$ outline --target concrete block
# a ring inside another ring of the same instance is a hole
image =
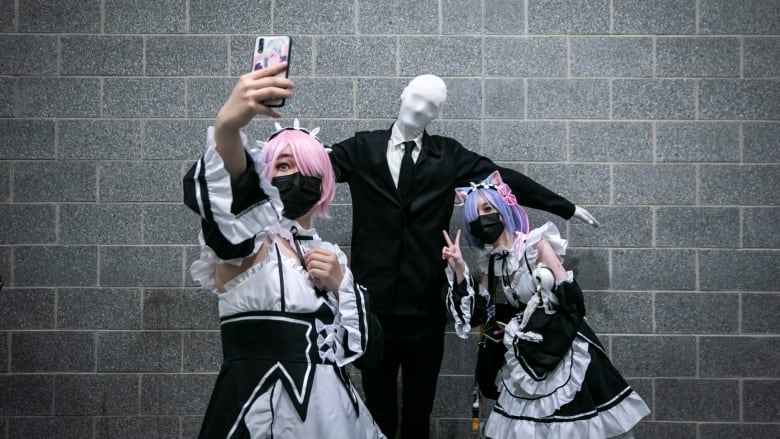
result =
[[[54,158],[55,139],[54,135],[55,125],[53,121],[44,120],[0,119],[0,159],[50,159]]]
[[[742,123],[743,137],[743,162],[780,163],[780,148],[777,148],[776,139],[780,137],[780,123]]]
[[[95,439],[132,439],[141,437],[149,439],[162,439],[179,437],[179,417],[171,416],[127,416],[123,417],[100,417],[95,419]],[[184,434],[183,438],[197,437],[199,430],[195,430],[189,434]]]
[[[774,79],[732,79],[713,79],[699,81],[699,115],[700,119],[780,120],[780,80]]]
[[[47,162],[42,161],[38,162],[16,162],[14,169],[14,201],[41,202],[96,201],[96,163],[75,161]]]
[[[620,290],[692,290],[696,287],[695,254],[693,250],[670,250],[637,249],[633,250],[612,250],[612,288]],[[658,275],[663,272],[663,276]]]
[[[610,4],[608,0],[553,0],[549,1],[537,0],[528,0],[528,34],[599,34],[610,33]]]
[[[60,206],[59,231],[60,242],[66,244],[134,244],[140,242],[142,238],[142,214],[138,205],[124,204],[64,204]]]
[[[734,438],[754,439],[775,437],[780,435],[780,426],[777,424],[763,424],[733,423],[729,424],[725,423],[708,423],[699,425],[699,439],[717,439],[729,437]]]
[[[135,246],[113,246],[100,248],[100,285],[106,287],[139,287],[177,286],[182,284],[182,251],[179,247],[165,246],[151,246],[147,247]]]
[[[695,94],[694,81],[681,79],[620,79],[612,81],[612,117],[618,119],[695,119]]]
[[[666,162],[739,162],[739,127],[737,123],[683,122],[658,122],[656,130],[656,154],[659,161]]]
[[[737,3],[726,0],[710,0],[699,5],[699,33],[706,34],[777,34],[777,3],[773,0],[747,0]]]
[[[614,165],[613,172],[614,204],[679,204],[686,205],[695,203],[695,167],[685,165],[660,165],[639,164],[635,165]]]
[[[566,268],[573,271],[576,279],[581,288],[585,290],[602,290],[610,288],[610,275],[609,250],[605,249],[584,249],[575,247],[567,249],[567,253],[564,262]]]
[[[204,329],[213,330],[218,328],[217,296],[212,292],[200,289],[148,289],[144,291],[143,302],[143,320],[144,328],[148,330],[171,329]]]
[[[211,120],[150,120],[145,125],[145,129],[143,153],[144,158],[151,160],[186,160],[193,163],[206,151],[206,129],[215,122]]]
[[[643,37],[583,37],[571,39],[571,60],[570,69],[572,76],[601,77],[648,77],[653,76],[653,42],[651,38]]]
[[[527,112],[529,118],[578,119],[605,119],[609,117],[609,83],[605,80],[576,79],[568,80],[528,79]]]
[[[549,189],[560,194],[564,194],[569,201],[576,204],[609,204],[609,169],[607,165],[593,164],[539,164],[533,163],[528,166],[528,176]],[[587,180],[581,179],[582,175],[589,175]]]
[[[0,0],[0,32],[6,33],[7,32],[9,33],[15,31],[16,23],[16,15],[14,10],[15,6],[15,0]]]
[[[273,1],[269,0],[242,0],[226,2],[215,2],[207,0],[189,0],[189,31],[193,33],[242,34],[254,34],[259,35],[271,32],[272,14]]]
[[[53,329],[55,325],[55,292],[51,289],[13,289],[6,285],[0,294],[0,329],[9,330]],[[5,341],[6,337],[4,333],[0,333],[0,338]],[[9,281],[4,275],[4,281]]]
[[[0,78],[0,117],[9,117],[14,115],[14,97],[16,86],[16,79],[12,78]]]
[[[625,377],[667,377],[672,373],[677,377],[696,377],[696,339],[692,336],[652,336],[612,336],[611,360]]]
[[[352,79],[308,78],[296,78],[295,97],[285,104],[285,114],[295,114],[301,117],[318,117],[339,118],[350,117],[354,115],[353,106],[353,83]],[[358,95],[358,102],[364,97]]]
[[[656,75],[660,77],[740,77],[740,41],[736,38],[684,37],[661,37],[656,40]]]
[[[442,0],[441,8],[442,34],[477,34],[483,31],[483,16],[473,12],[482,8],[482,2],[478,0]],[[517,9],[522,13],[522,8],[518,8],[517,2],[498,1],[486,4],[485,14],[489,16],[485,21],[491,24],[491,32],[506,25],[514,29],[518,26],[522,27],[523,19],[515,21]],[[504,14],[496,13],[496,9],[502,10]],[[491,7],[496,3],[498,7]]]
[[[716,250],[700,250],[699,255],[699,281],[701,290],[746,291],[776,291],[778,282],[780,282],[780,274],[777,270],[773,270],[768,267],[777,267],[780,259],[780,253],[769,250],[764,251]],[[738,278],[733,275],[739,273]],[[728,266],[728,270],[723,269]]]
[[[570,232],[567,237],[571,245],[587,247],[650,247],[652,242],[652,222],[653,216],[650,208],[642,207],[589,207],[588,211],[602,224],[599,228],[594,228],[590,225],[578,221],[570,225]]]
[[[126,160],[139,159],[141,155],[141,125],[140,121],[115,120],[64,120],[58,122],[58,157],[63,159],[102,160]]]
[[[0,379],[0,416],[40,416],[51,415],[53,408],[53,399],[54,393],[53,376],[36,374],[26,375],[10,374],[1,374]]]
[[[136,0],[129,2],[122,0],[105,0],[104,4],[105,14],[105,33],[139,34],[150,33],[156,34],[163,33],[185,33],[187,26],[187,11],[186,0],[174,0],[162,2],[154,0]]]
[[[653,333],[653,300],[652,295],[648,293],[619,292],[618,293],[596,291],[585,293],[585,300],[588,324],[596,333]],[[581,288],[589,288],[589,286],[581,283],[579,278],[576,279]]]
[[[682,207],[662,207],[657,209],[656,218],[656,246],[661,247],[672,247],[676,248],[695,247],[735,248],[739,246],[740,213],[738,208]]]
[[[753,294],[747,293],[743,293],[741,302],[742,310],[742,333],[749,334],[776,334],[780,333],[780,322],[775,318],[780,312],[780,294],[774,293],[765,294],[757,293]]]
[[[472,391],[474,383],[474,377],[470,374],[464,376],[460,375],[440,375],[438,381],[436,391],[436,396],[431,417],[439,417],[450,418],[471,416],[472,396]]]
[[[359,118],[384,118],[393,119],[397,118],[400,101],[400,96],[410,79],[401,79],[369,78],[367,79],[357,79],[355,95],[356,111],[355,116]],[[348,111],[343,117],[353,116],[351,98],[348,106],[347,103],[341,105]],[[385,127],[389,127],[392,121],[388,121]],[[450,93],[448,89],[448,101],[450,98]],[[351,81],[348,89],[351,90]],[[448,107],[451,102],[447,102]]]
[[[100,85],[98,79],[47,77],[43,78],[25,77],[18,80],[16,116],[44,118],[93,118],[100,116]]]
[[[223,106],[236,84],[235,78],[190,78],[186,80],[188,90],[186,102],[187,108],[187,116],[191,118],[207,118],[208,125],[213,125],[214,119],[218,113],[219,109]],[[205,152],[205,144],[203,139],[196,144]],[[204,122],[188,120],[183,122]]]
[[[102,116],[107,117],[136,118],[170,118],[183,117],[185,108],[184,95],[185,86],[183,79],[173,78],[148,78],[118,79],[110,78],[103,81]]]
[[[97,282],[97,248],[88,246],[20,246],[15,248],[14,257],[14,270],[13,277],[15,286],[94,286]]]
[[[774,378],[780,374],[780,337],[751,337],[745,336],[731,337],[712,336],[714,337],[700,337],[700,356],[699,360],[700,376],[709,378]],[[753,419],[757,422],[761,419]]]
[[[62,74],[77,76],[136,76],[144,74],[144,41],[142,36],[110,36],[79,35],[61,37],[62,63]]]
[[[494,160],[499,161],[565,161],[566,129],[565,123],[561,122],[533,121],[485,121],[484,148],[484,154]]]
[[[140,414],[145,415],[200,415],[205,413],[210,395],[216,378],[216,374],[143,374],[141,380],[141,393]]]
[[[66,329],[105,329],[109,330],[130,329],[140,329],[141,315],[141,295],[138,289],[89,289],[75,288],[73,289],[59,289],[57,295],[58,299],[57,312],[57,328]]]
[[[100,31],[101,13],[101,5],[99,1],[93,0],[86,1],[76,0],[67,0],[52,2],[38,0],[18,2],[18,19],[17,24],[19,32],[40,33],[94,33]]]
[[[745,77],[773,77],[780,76],[780,62],[777,55],[780,51],[780,38],[774,37],[759,37],[755,38],[746,38],[744,41],[744,73]]]
[[[613,18],[613,32],[620,34],[696,34],[696,3],[691,1],[667,0],[661,0],[650,2],[639,0],[622,0],[614,3]]]
[[[525,118],[525,87],[523,79],[513,79],[489,78],[484,80],[484,114],[485,118]]]
[[[139,379],[137,375],[123,374],[84,374],[80,375],[56,375],[55,380],[55,395],[54,402],[55,414],[60,416],[117,415],[128,415],[137,413],[139,388]]]
[[[95,337],[93,333],[80,331],[43,331],[39,332],[16,332],[11,335],[11,372],[93,372],[95,368]],[[51,353],[57,351],[57,356]]]
[[[653,421],[646,418],[633,429],[634,436],[649,439],[666,439],[670,438],[681,439],[697,439],[697,423],[669,422],[663,422]]]
[[[699,170],[699,200],[701,204],[729,205],[780,205],[780,165],[702,165]]]
[[[100,167],[99,185],[100,197],[100,202],[139,202],[181,202],[181,167],[179,163],[167,161],[147,161],[127,162],[113,161],[111,162],[103,162]]]
[[[182,203],[178,204],[162,204],[146,205],[142,207],[143,217],[143,243],[148,244],[173,244],[192,243],[197,237],[200,227],[200,221],[198,216]]]
[[[486,76],[521,77],[566,77],[567,61],[567,54],[566,39],[559,37],[485,37],[484,46],[484,58],[485,62],[484,71]]]
[[[393,76],[396,72],[397,39],[393,37],[334,36],[316,39],[316,53],[314,57],[314,68],[318,76]],[[421,41],[409,41],[406,45],[406,50],[412,50],[416,55],[421,50],[430,49],[430,47],[415,47]],[[401,47],[402,54],[404,47],[403,41]],[[401,58],[401,65],[403,65],[403,54]],[[305,57],[301,59],[302,63],[306,61]]]
[[[198,332],[186,332],[182,334],[182,342],[183,344],[182,357],[183,372],[218,372],[223,359],[220,333],[217,331],[200,331]]]
[[[35,76],[52,76],[58,73],[57,63],[51,61],[57,57],[57,38],[50,36],[8,35],[0,35],[0,46],[3,56],[0,60],[0,74],[4,75]]]
[[[656,420],[681,421],[729,421],[734,422],[739,420],[739,384],[737,380],[678,379],[657,379],[655,387],[655,396],[656,400],[654,416]]]
[[[155,37],[146,37],[145,66],[147,75],[152,76],[215,76],[228,74],[228,39],[224,36],[167,36]]]
[[[448,90],[448,94],[447,103],[443,106],[441,118],[446,119],[480,119],[482,112],[482,85],[480,80],[471,78],[449,79],[445,79]],[[397,97],[392,102],[395,104],[393,110],[393,120],[397,117],[400,102]]]
[[[276,33],[284,35],[295,34],[357,34],[355,20],[357,13],[354,2],[335,2],[325,7],[314,7],[308,0],[292,0],[274,4],[273,28]],[[368,30],[360,33],[375,33],[376,29],[373,24],[368,24]],[[360,14],[364,13],[365,2],[360,7]],[[391,5],[387,5],[392,10],[397,10]],[[368,14],[368,20],[372,14]],[[359,16],[358,21],[363,17]]]
[[[652,127],[651,123],[635,122],[571,122],[569,126],[570,146],[570,159],[580,162],[645,162],[652,160],[653,150],[653,138]]]
[[[181,354],[182,350],[181,335],[177,332],[145,331],[114,331],[110,332],[98,332],[97,337],[97,372],[118,373],[116,372],[180,372],[182,363]]]
[[[0,237],[0,244],[37,244],[56,243],[55,209],[54,205],[34,204],[0,204],[0,230],[4,230]]]
[[[482,72],[482,39],[474,37],[464,37],[439,36],[435,37],[401,37],[399,47],[399,59],[400,75],[416,76],[422,72],[434,72],[438,75],[447,76],[472,76],[477,72]]]
[[[748,422],[776,422],[780,417],[780,381],[773,379],[771,380],[746,380],[743,384],[743,407],[744,420]],[[772,378],[776,378],[775,374]]]
[[[336,244],[340,246],[346,246],[351,245],[352,223],[352,207],[348,205],[331,205],[330,210],[331,219],[319,219],[315,225],[320,236],[325,240]]]
[[[93,419],[89,417],[66,417],[21,417],[8,419],[8,437],[19,438],[51,438],[55,437],[59,439],[77,439],[84,438],[84,433],[88,431],[91,432],[93,427]]]
[[[722,334],[736,334],[739,329],[739,298],[737,294],[729,293],[725,294],[705,293],[656,293],[655,298],[655,321],[656,331],[660,333]]]
[[[357,32],[361,34],[438,34],[439,12],[439,5],[434,2],[421,2],[414,0],[394,0],[388,1],[368,0],[360,3],[359,8],[355,13],[357,17]],[[352,29],[346,25],[346,29]],[[393,11],[392,15],[387,13]]]

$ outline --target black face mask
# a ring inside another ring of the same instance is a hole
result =
[[[477,219],[469,223],[470,233],[485,243],[490,244],[496,242],[503,232],[505,227],[502,221],[501,222],[499,213],[492,213],[490,214],[480,215]]]
[[[284,176],[274,177],[270,183],[278,189],[284,207],[282,212],[283,216],[289,219],[296,219],[306,214],[310,209],[314,207],[321,197],[321,179],[313,176],[304,176],[299,172]]]

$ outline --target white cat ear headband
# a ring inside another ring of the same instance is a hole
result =
[[[282,127],[278,122],[274,122],[274,124],[276,131],[269,136],[265,141],[256,141],[258,147],[263,148],[265,144],[284,131],[291,130],[297,130],[305,133],[309,135],[314,138],[318,142],[323,145],[328,153],[331,153],[331,148],[324,146],[324,143],[316,136],[320,131],[320,127],[316,127],[310,130],[300,127],[300,121],[295,117],[292,127]]]

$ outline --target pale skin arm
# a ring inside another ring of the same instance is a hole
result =
[[[240,77],[231,94],[218,113],[215,122],[215,138],[217,149],[233,182],[246,169],[246,159],[240,136],[240,129],[245,126],[257,115],[264,115],[276,118],[282,117],[275,110],[262,104],[266,100],[274,98],[291,98],[294,84],[290,79],[273,76],[284,71],[287,67],[286,62],[277,65],[248,73]]]

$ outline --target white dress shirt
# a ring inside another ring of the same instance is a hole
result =
[[[401,164],[404,154],[405,147],[403,143],[406,141],[395,124],[394,123],[391,133],[387,148],[387,162],[393,180],[397,188]],[[412,159],[415,164],[421,151],[422,133],[413,139],[412,139],[415,143],[415,147],[412,153]]]

